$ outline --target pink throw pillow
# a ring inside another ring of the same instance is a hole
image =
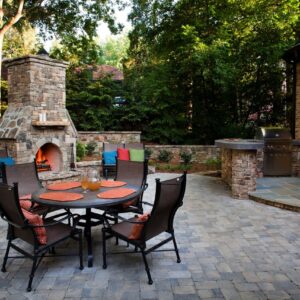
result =
[[[29,224],[37,226],[43,226],[44,224],[42,218],[38,215],[30,212],[24,209],[22,209],[23,214],[26,219],[28,220]],[[35,227],[34,230],[37,236],[37,238],[40,244],[43,245],[47,244],[47,236],[45,227]]]
[[[117,152],[118,159],[123,160],[130,160],[130,158],[129,149],[125,149],[119,148],[118,147]]]

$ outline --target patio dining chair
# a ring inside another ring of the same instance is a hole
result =
[[[82,230],[75,228],[77,215],[71,215],[65,216],[59,220],[55,220],[51,218],[43,220],[39,215],[31,213],[21,208],[20,206],[18,190],[18,184],[14,182],[13,186],[1,183],[0,186],[0,210],[1,218],[8,223],[8,227],[7,238],[8,242],[2,265],[2,272],[6,272],[6,265],[8,258],[29,258],[33,260],[29,277],[29,281],[27,287],[27,291],[31,291],[32,287],[32,283],[36,270],[42,259],[49,252],[54,253],[54,248],[60,243],[70,238],[78,241],[79,247],[79,252],[78,252],[80,263],[80,269],[83,269],[82,248]],[[32,251],[28,251],[27,247],[23,248],[19,240],[23,240],[32,246]],[[11,248],[22,255],[20,256],[9,256]],[[73,219],[72,226],[61,222],[69,218]]]
[[[139,162],[123,160],[117,159],[116,171],[116,175],[115,180],[118,181],[122,181],[132,185],[137,186],[141,188],[141,194],[137,197],[129,202],[109,207],[105,212],[106,218],[112,220],[116,223],[118,222],[118,214],[122,213],[133,212],[140,214],[143,213],[143,207],[142,202],[143,194],[146,189],[148,185],[146,181],[147,179],[148,161]],[[106,215],[110,215],[113,217],[110,218]]]
[[[5,147],[0,149],[0,163],[4,163],[5,164],[10,165],[14,164],[14,160],[8,155],[8,150],[6,145]],[[1,169],[0,170],[0,182],[3,182],[3,177]]]
[[[139,142],[128,142],[130,143],[125,143],[125,148],[130,149],[144,149],[144,144]]]
[[[150,213],[141,216],[128,219],[121,218],[122,222],[107,227],[103,227],[102,231],[103,239],[103,268],[107,269],[107,250],[106,241],[112,237],[116,237],[134,246],[136,251],[130,253],[141,253],[148,278],[148,283],[152,284],[153,282],[147,260],[146,255],[154,251],[172,240],[174,249],[163,249],[160,251],[175,251],[178,263],[181,262],[175,238],[173,224],[175,215],[178,209],[183,203],[183,198],[185,193],[186,181],[186,172],[181,176],[173,179],[162,181],[156,178],[156,192],[153,207]],[[151,239],[165,232],[168,233],[168,237],[160,241],[151,247],[147,249],[147,242]]]
[[[116,171],[116,167],[117,149],[119,148],[123,149],[125,144],[121,143],[117,144],[109,143],[103,143],[102,160],[103,177],[107,180],[109,176],[115,176]]]
[[[0,149],[0,158],[3,158],[8,157],[8,150],[6,145],[5,147]]]
[[[31,203],[31,194],[42,187],[42,184],[38,177],[38,175],[35,160],[34,162],[11,165],[11,166],[3,164],[0,165],[3,183],[10,185],[16,182],[18,183],[18,191],[20,198],[21,203],[20,203],[23,208],[29,210],[34,213],[45,216],[49,212],[54,210],[52,207],[51,211],[49,207],[48,207],[37,204]]]

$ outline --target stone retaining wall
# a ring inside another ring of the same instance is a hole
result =
[[[209,159],[220,159],[220,149],[213,145],[146,145],[145,148],[151,150],[151,159],[157,160],[160,151],[165,150],[171,152],[173,157],[170,162],[177,163],[181,161],[180,154],[182,152],[192,153],[192,162],[205,163]]]
[[[139,131],[78,131],[78,138],[77,142],[79,142],[86,145],[94,141],[97,145],[95,151],[99,153],[100,154],[102,153],[103,145],[104,142],[113,143],[119,143],[140,142],[141,140],[141,132]]]
[[[170,163],[176,163],[180,162],[180,152],[188,152],[192,153],[192,162],[205,163],[209,159],[220,159],[220,149],[212,145],[146,145],[144,149],[149,149],[151,152],[151,159],[157,160],[160,151],[165,150],[171,152],[173,157]],[[92,132],[78,131],[78,142],[82,143],[87,145],[89,143],[94,142],[98,145],[95,150],[96,153],[102,154],[103,142],[116,143],[124,142],[125,144],[131,142],[141,142],[141,132],[137,131],[98,131]]]

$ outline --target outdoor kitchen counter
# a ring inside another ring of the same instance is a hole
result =
[[[223,139],[221,140],[216,140],[215,145],[221,148],[222,170],[222,178],[231,188],[233,198],[242,199],[248,199],[249,195],[249,192],[256,190],[256,180],[258,172],[257,169],[257,150],[264,148],[264,140],[246,139]]]
[[[263,140],[249,139],[219,139],[221,140],[216,140],[215,143],[216,146],[222,148],[241,150],[253,150],[262,149],[264,145],[264,141]]]

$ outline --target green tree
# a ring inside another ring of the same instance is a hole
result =
[[[68,68],[67,77],[67,84],[66,99],[67,107],[73,120],[75,125],[78,130],[91,130],[95,131],[104,130],[111,130],[113,123],[113,99],[122,93],[122,86],[113,81],[109,77],[98,80],[93,80],[92,75],[92,71],[90,68],[78,67]]]
[[[132,90],[137,101],[146,102],[153,112],[159,110],[160,123],[166,118],[177,119],[176,128],[177,132],[181,131],[181,138],[202,143],[212,143],[216,138],[236,135],[243,136],[251,135],[251,123],[248,119],[250,115],[257,112],[260,117],[256,123],[265,122],[272,124],[286,122],[285,108],[288,104],[282,89],[284,69],[281,59],[283,51],[295,43],[295,33],[299,19],[299,2],[294,0],[249,1],[233,0],[227,1],[215,0],[203,2],[192,0],[159,0],[147,1],[133,0],[133,10],[130,18],[133,24],[133,30],[130,35],[130,46],[129,57],[126,64]],[[174,141],[174,126],[165,127],[156,139]],[[156,117],[147,123],[151,132],[157,128]],[[163,74],[161,80],[158,75],[155,83],[149,75],[154,68],[158,74]],[[165,116],[165,111],[170,111],[173,116]],[[162,93],[161,85],[162,81],[164,88]],[[169,102],[167,95],[172,95]]]
[[[88,64],[93,65],[100,64],[102,61],[102,52],[101,48],[95,39],[91,39],[83,36],[78,37],[74,36],[67,36],[63,38],[63,42],[56,41],[50,52],[50,56],[55,58],[67,61],[71,63],[71,65],[84,65]]]
[[[34,28],[33,28],[28,24],[24,26],[22,32],[17,31],[17,29],[12,27],[6,34],[4,38],[3,49],[3,57],[8,58],[13,58],[17,57],[31,54],[35,54],[41,46],[40,42],[37,36]]]
[[[114,11],[115,5],[121,6],[124,5],[122,0],[93,0],[89,1],[83,0],[56,0],[52,1],[30,0],[12,0],[6,1],[4,6],[4,1],[0,0],[0,65],[1,67],[4,36],[12,26],[22,31],[24,24],[30,24],[34,27],[38,27],[40,35],[46,38],[55,36],[63,39],[70,36],[91,38],[96,35],[96,29],[100,20],[105,21],[113,32],[117,32],[121,25],[119,24],[115,25],[114,18]]]
[[[123,34],[117,38],[110,37],[102,46],[102,58],[101,63],[106,64],[117,67],[117,68],[122,69],[123,67],[123,60],[126,56],[128,47],[129,47],[129,41],[127,33]]]

